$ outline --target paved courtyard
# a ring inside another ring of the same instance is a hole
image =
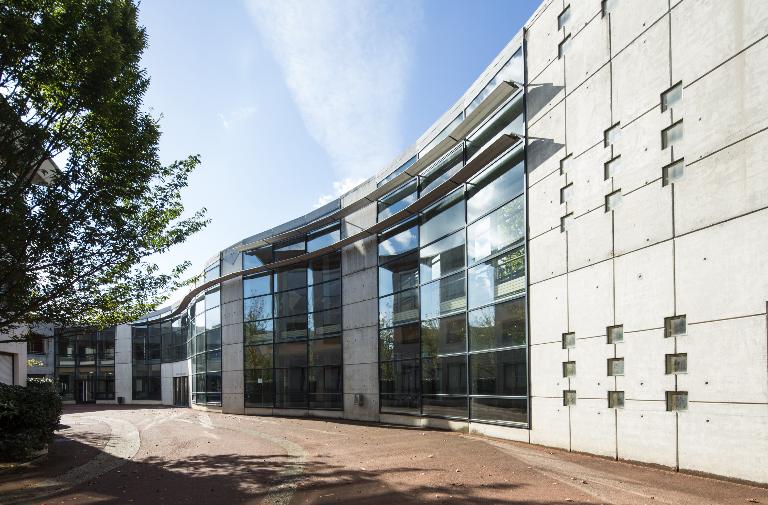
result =
[[[99,407],[68,407],[62,420],[63,427],[47,459],[24,467],[0,472],[0,503],[159,503],[346,504],[350,505],[432,503],[480,504],[718,504],[768,503],[768,489],[543,448],[450,432],[317,420],[226,415],[173,408]]]

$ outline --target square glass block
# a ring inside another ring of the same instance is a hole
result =
[[[560,43],[558,46],[558,58],[562,58],[563,56],[566,52],[571,43],[571,35],[569,34],[565,36],[565,37]]]
[[[604,131],[604,147],[607,147],[611,145],[617,140],[620,135],[621,129],[620,123],[617,123],[612,126]]]
[[[666,391],[666,411],[684,411],[688,410],[688,391]]]
[[[576,406],[576,390],[563,390],[563,406]]]
[[[561,188],[560,193],[560,204],[568,202],[572,198],[574,190],[573,187],[573,182]]]
[[[562,348],[565,349],[575,348],[576,344],[576,340],[575,333],[571,332],[569,333],[564,333],[562,336]]]
[[[666,111],[671,108],[682,100],[682,93],[683,89],[682,82],[679,82],[661,94],[661,106],[662,112]]]
[[[612,326],[607,328],[607,343],[611,344],[616,343],[623,342],[623,325]]]
[[[562,233],[563,232],[567,231],[571,224],[572,224],[573,218],[573,213],[570,213],[566,215],[561,217],[560,229]]]
[[[558,29],[562,29],[566,24],[571,17],[571,8],[569,4],[559,15],[558,18]]]
[[[621,0],[602,0],[602,15],[605,16],[614,10],[616,6],[619,2]]]
[[[684,173],[684,160],[680,159],[662,168],[662,178],[663,186],[673,183],[679,180],[683,177]]]
[[[605,211],[608,212],[613,210],[619,206],[623,201],[623,196],[620,189],[610,194],[605,196]]]
[[[560,175],[565,175],[568,171],[572,162],[573,158],[571,154],[570,154],[560,160]]]
[[[662,149],[665,149],[679,142],[683,137],[683,121],[681,120],[664,129],[661,133],[661,137]]]
[[[604,168],[604,179],[606,180],[612,177],[614,177],[617,172],[621,167],[621,159],[620,155],[610,160],[605,163]]]
[[[687,353],[679,353],[675,354],[666,354],[666,374],[672,374],[687,373]]]
[[[607,376],[620,376],[624,375],[624,358],[611,358],[607,360]]]
[[[608,408],[615,408],[617,409],[624,408],[624,391],[608,391]]]
[[[665,337],[681,336],[686,334],[686,316],[684,315],[669,317],[665,319]]]
[[[562,365],[563,373],[563,377],[571,377],[576,375],[576,362],[574,361],[569,361],[567,362],[563,362]]]

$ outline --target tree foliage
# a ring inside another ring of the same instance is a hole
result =
[[[0,3],[0,334],[20,325],[48,322],[64,325],[108,325],[132,320],[163,302],[169,290],[182,285],[187,262],[164,274],[146,258],[163,252],[205,226],[205,208],[185,217],[180,194],[200,158],[194,155],[164,167],[158,156],[159,123],[142,104],[150,80],[139,62],[147,43],[145,30],[137,22],[137,6],[130,0],[5,0]],[[47,160],[64,152],[67,164],[49,175],[47,183],[41,183]]]

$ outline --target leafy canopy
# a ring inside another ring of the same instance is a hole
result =
[[[137,22],[137,6],[131,0],[5,0],[0,3],[0,334],[21,325],[49,322],[61,325],[109,325],[133,320],[165,301],[168,292],[191,281],[183,279],[188,261],[163,274],[147,257],[166,251],[206,225],[205,208],[185,217],[180,193],[200,159],[194,155],[165,167],[158,156],[159,121],[143,108],[143,98],[150,81],[139,61],[147,43],[145,30]],[[61,153],[67,154],[66,166],[51,171],[49,159]]]

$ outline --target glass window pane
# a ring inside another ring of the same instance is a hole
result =
[[[218,289],[213,291],[207,292],[205,295],[205,303],[206,309],[209,309],[220,306],[220,292]]]
[[[527,413],[528,407],[526,399],[493,398],[485,397],[470,399],[471,416],[472,420],[498,421],[520,423],[527,423]]]
[[[419,281],[418,266],[418,253],[410,253],[410,254],[398,256],[393,260],[379,267],[379,295],[384,295],[418,286]]]
[[[467,201],[467,216],[468,222],[472,222],[479,217],[522,193],[524,185],[524,149],[515,149],[468,182]]]
[[[297,343],[288,343],[276,344],[275,349],[275,367],[278,368],[305,367],[307,364],[307,345],[303,342]]]
[[[379,263],[385,263],[396,256],[414,249],[418,247],[418,227],[414,221],[408,221],[381,234],[378,247]]]
[[[309,341],[309,366],[341,365],[342,360],[342,351],[341,336],[318,340]]]
[[[469,159],[477,153],[481,151],[483,147],[489,144],[499,136],[504,133],[508,134],[512,133],[520,135],[524,134],[525,130],[524,119],[524,102],[519,95],[509,101],[492,117],[488,120],[467,138],[467,158]]]
[[[470,350],[474,351],[479,350],[525,345],[525,297],[468,312]]]
[[[465,218],[464,200],[462,191],[456,191],[437,204],[425,211],[421,218],[421,224],[419,232],[420,238],[420,245],[423,246],[463,226]]]
[[[432,356],[464,352],[466,351],[466,319],[464,313],[428,321],[422,321],[421,326],[421,356]]]
[[[468,418],[468,400],[466,396],[425,395],[422,395],[422,415],[429,416]]]
[[[278,317],[292,316],[306,313],[308,308],[308,299],[307,288],[295,290],[282,292],[274,294],[275,316]]]
[[[268,295],[254,298],[248,298],[243,301],[244,307],[244,312],[243,317],[244,321],[251,321],[267,319],[272,317],[272,296]]]
[[[337,223],[320,230],[308,234],[307,247],[307,251],[310,252],[318,250],[331,245],[337,242],[341,239],[340,225]]]
[[[308,315],[309,333],[309,338],[323,338],[327,336],[340,333],[342,328],[341,325],[342,321],[341,310],[342,309],[338,308],[327,311],[313,313]]]
[[[214,264],[205,270],[204,275],[204,281],[206,282],[218,278],[220,275],[220,267],[218,263]]]
[[[419,304],[418,289],[413,289],[380,298],[379,303],[379,309],[380,327],[384,328],[394,326],[419,319]]]
[[[303,266],[296,266],[283,269],[274,274],[274,291],[276,292],[294,289],[307,286],[307,269]]]
[[[244,340],[245,344],[267,343],[271,343],[273,339],[273,321],[270,319],[254,322],[245,322],[243,326],[244,328]]]
[[[222,345],[221,342],[221,330],[219,327],[218,329],[210,330],[206,332],[206,344],[208,350],[215,349],[220,349]]]
[[[265,369],[245,370],[244,375],[245,407],[271,407],[274,405],[273,386],[273,372],[271,368]]]
[[[466,114],[470,114],[502,81],[511,81],[521,83],[524,81],[524,66],[522,48],[516,51],[494,77],[472,101],[466,109]]]
[[[341,306],[342,289],[341,280],[337,280],[309,287],[308,304],[308,308],[309,312],[323,311]]]
[[[462,395],[466,394],[467,388],[467,359],[466,355],[459,355],[458,356],[427,358],[422,359],[422,392],[425,394],[457,394]]]
[[[222,358],[221,357],[221,350],[216,350],[207,352],[207,362],[206,364],[208,372],[215,371],[221,371]]]
[[[419,178],[419,192],[422,196],[428,193],[450,178],[463,167],[464,152],[461,144],[459,144],[431,166],[422,172]]]
[[[447,138],[450,133],[463,121],[464,117],[463,112],[461,112],[438,134],[419,152],[418,156],[421,158],[427,153]]]
[[[523,239],[525,231],[523,197],[521,196],[471,225],[467,229],[468,264],[473,264]]]
[[[306,408],[307,404],[306,390],[307,388],[307,367],[294,367],[296,368],[278,369],[274,369],[275,381],[275,405],[279,408]]]
[[[379,357],[380,361],[386,361],[416,358],[419,356],[419,325],[416,323],[388,329],[379,330]]]
[[[522,247],[469,269],[469,308],[481,306],[524,292],[526,288],[525,283],[525,263],[524,251]]]
[[[279,342],[282,341],[287,341],[302,340],[306,339],[308,335],[308,322],[307,315],[299,315],[297,316],[290,316],[274,320],[275,332],[275,340]]]
[[[272,262],[273,258],[271,245],[248,251],[243,253],[243,269],[248,269],[258,267]]]
[[[416,155],[414,155],[395,170],[383,179],[377,183],[377,188],[383,185],[392,179],[396,177],[401,173],[406,170],[416,162],[418,158]]]
[[[464,268],[465,252],[465,238],[464,231],[462,230],[421,249],[419,262],[420,264],[420,277],[422,284]]]
[[[267,274],[243,279],[243,293],[245,298],[262,295],[271,294],[271,281],[269,273]]]
[[[304,240],[299,240],[288,243],[280,244],[274,246],[274,261],[280,261],[296,257],[304,254],[306,250],[306,246]]]
[[[336,252],[312,259],[309,263],[309,284],[315,284],[339,278],[341,277],[341,252]]]
[[[471,374],[470,378],[471,384],[471,394],[476,395],[521,396],[527,395],[527,378],[526,349],[513,349],[511,350],[471,354],[469,359]]]
[[[260,345],[256,346],[244,346],[244,366],[246,370],[251,369],[271,369],[273,366],[273,345]]]
[[[205,317],[206,323],[206,329],[209,330],[221,327],[220,307],[216,307],[216,308],[208,310],[207,309]]]
[[[381,198],[378,204],[378,221],[382,221],[388,217],[395,214],[415,202],[417,198],[416,189],[417,182],[415,178]]]
[[[308,377],[309,383],[308,396],[310,409],[343,409],[342,370],[340,366],[323,366],[321,367],[310,367]]]
[[[418,414],[420,381],[419,366],[419,360],[400,361],[380,363],[380,400],[382,412],[405,412]]]
[[[453,275],[425,285],[421,285],[421,319],[426,320],[430,319],[466,308],[466,297],[465,274],[463,271]]]

